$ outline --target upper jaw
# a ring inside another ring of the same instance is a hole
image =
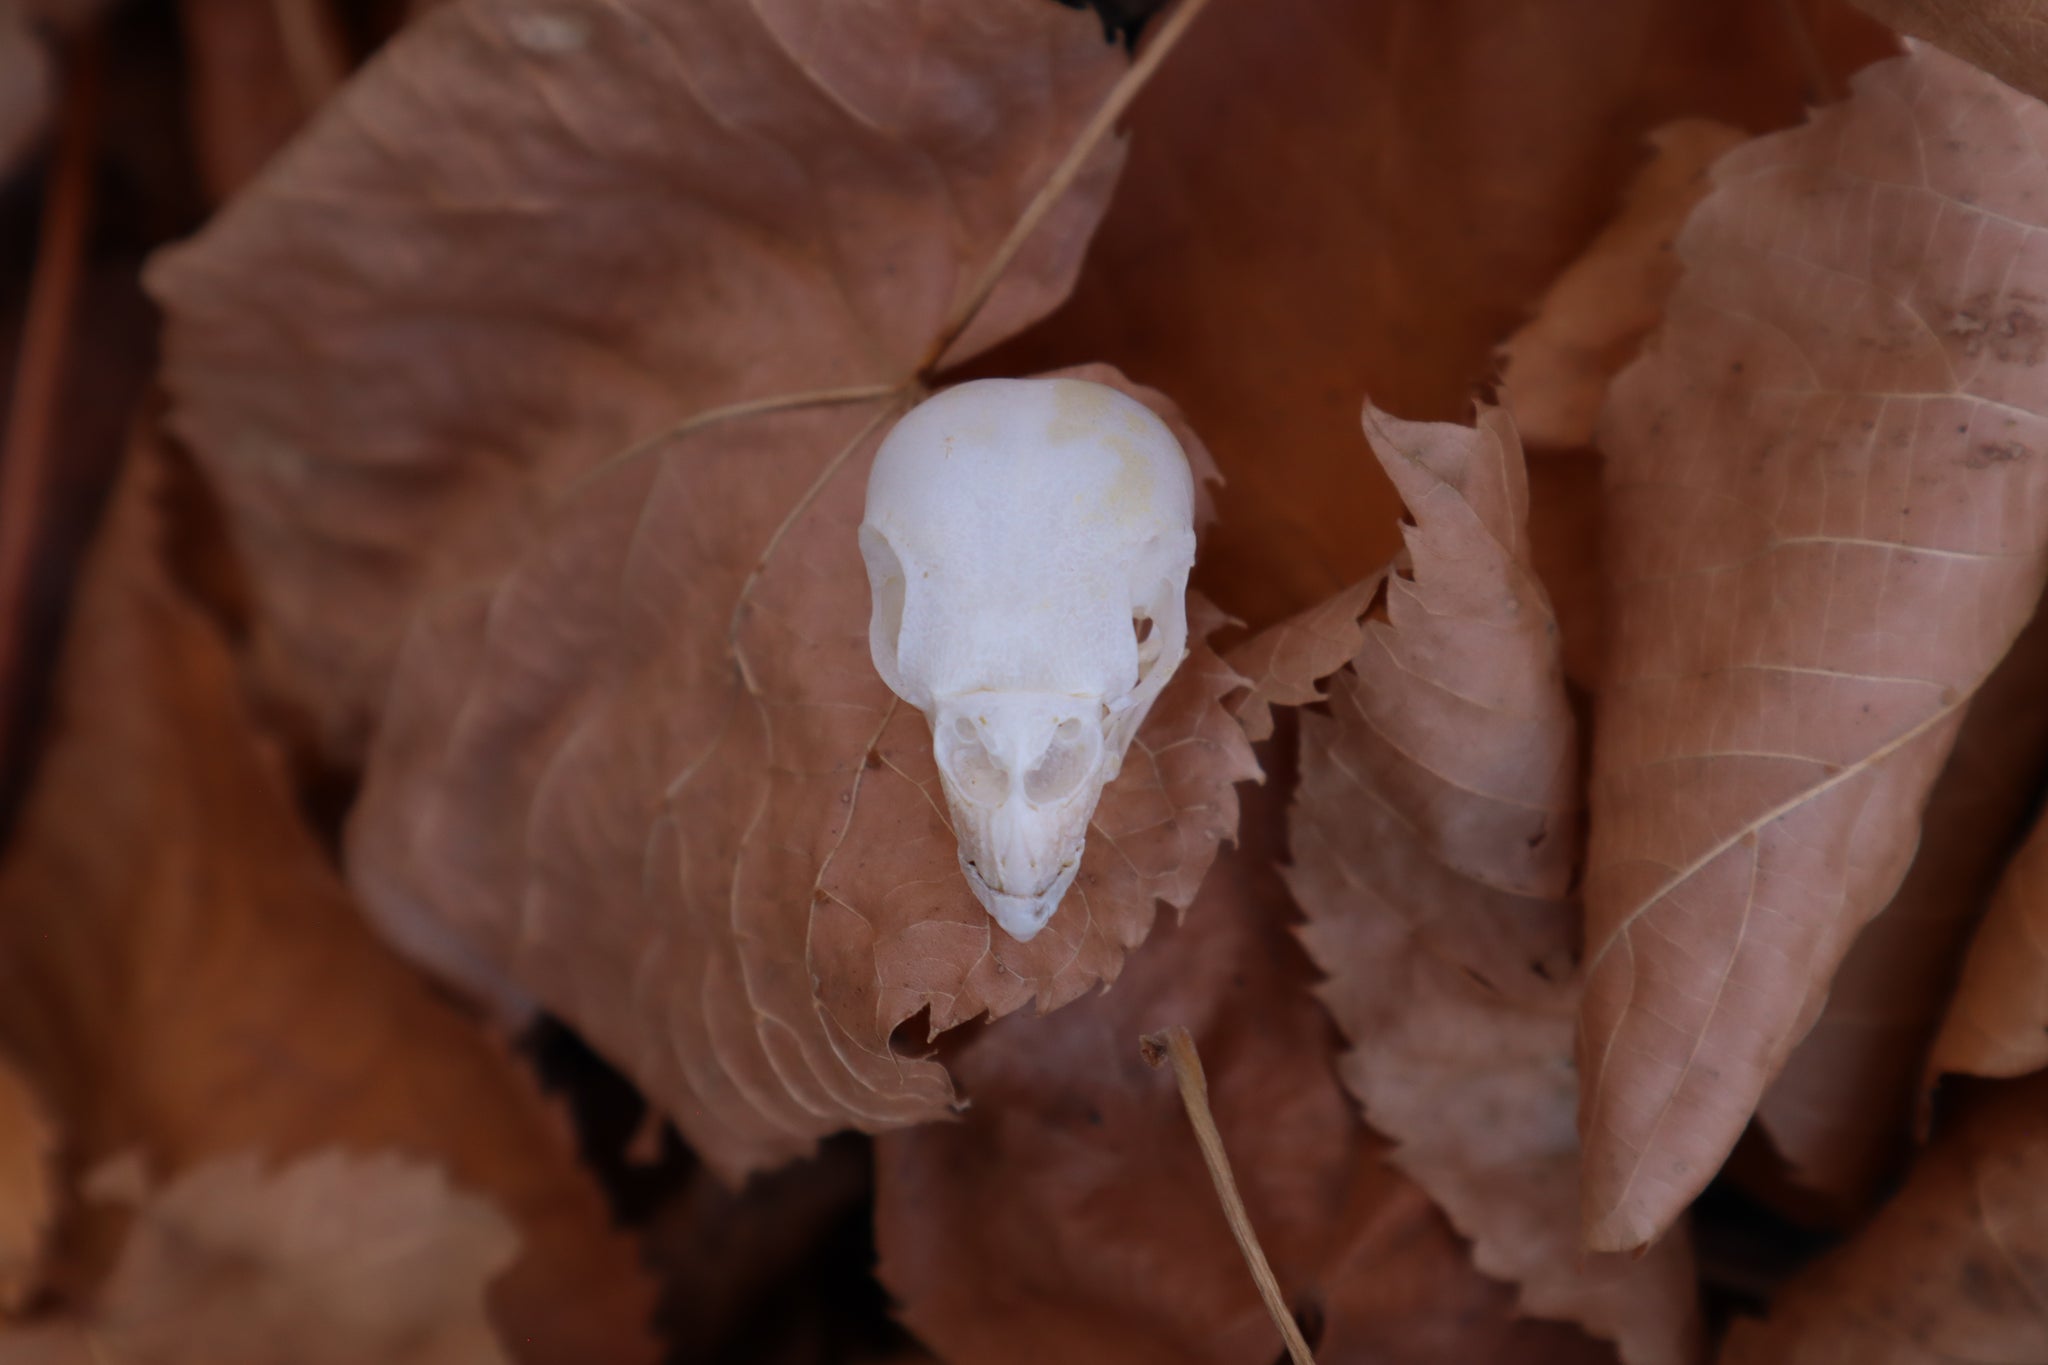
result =
[[[1066,860],[1058,873],[1044,889],[1030,894],[1016,894],[991,888],[962,851],[959,863],[971,889],[990,916],[1018,943],[1027,943],[1041,931],[1054,915],[1078,873],[1079,857]]]

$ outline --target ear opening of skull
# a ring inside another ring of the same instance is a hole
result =
[[[1156,414],[1118,390],[1076,379],[980,380],[943,391],[908,413],[880,446],[870,478],[860,545],[872,592],[870,646],[877,671],[894,692],[926,714],[967,884],[992,917],[1015,939],[1029,940],[1050,920],[1078,873],[1090,817],[1153,702],[1186,653],[1185,587],[1194,552],[1192,475],[1179,444]]]

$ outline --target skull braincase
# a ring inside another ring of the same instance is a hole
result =
[[[1077,873],[1089,818],[1150,705],[1186,652],[1185,587],[1194,552],[1192,477],[1185,456],[1167,426],[1147,408],[1114,388],[1075,379],[978,380],[941,392],[907,414],[883,442],[871,473],[860,542],[874,597],[869,639],[876,668],[894,692],[927,715],[967,880],[982,904],[1012,937],[1028,941],[1052,915]]]

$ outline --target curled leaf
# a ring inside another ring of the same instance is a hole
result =
[[[1677,1237],[1640,1259],[1578,1252],[1576,1086],[1571,1061],[1579,979],[1574,965],[1578,908],[1567,896],[1580,841],[1575,723],[1565,693],[1557,628],[1530,561],[1527,488],[1520,444],[1504,410],[1482,409],[1476,427],[1397,421],[1368,408],[1366,432],[1414,518],[1403,529],[1411,571],[1390,573],[1351,665],[1331,681],[1330,716],[1302,716],[1301,788],[1290,815],[1291,886],[1308,919],[1300,936],[1328,980],[1317,991],[1351,1044],[1339,1070],[1373,1126],[1395,1141],[1392,1157],[1469,1237],[1479,1269],[1518,1285],[1524,1312],[1572,1320],[1615,1342],[1630,1365],[1682,1363],[1696,1354],[1698,1327],[1690,1249]]]
[[[1678,244],[1685,271],[1650,351],[1617,380],[1602,420],[1612,612],[1593,763],[1581,1065],[1586,1235],[1596,1249],[1629,1249],[1654,1239],[1714,1174],[1792,1047],[1817,1016],[1830,978],[1859,928],[1891,898],[1911,858],[1921,810],[1969,701],[2034,611],[2048,540],[2048,237],[2048,204],[2036,187],[2048,110],[1948,56],[1921,49],[1863,72],[1850,101],[1727,155]]]

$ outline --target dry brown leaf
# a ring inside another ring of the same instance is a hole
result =
[[[1653,157],[1637,174],[1618,213],[1546,291],[1534,318],[1504,344],[1502,397],[1523,440],[1532,445],[1575,449],[1589,444],[1610,381],[1634,356],[1642,340],[1662,318],[1665,300],[1679,277],[1679,264],[1671,246],[1687,215],[1706,193],[1711,162],[1746,138],[1741,130],[1707,120],[1691,119],[1663,126],[1650,134]]]
[[[195,1167],[140,1203],[120,1257],[91,1310],[77,1324],[35,1332],[30,1340],[73,1334],[92,1359],[152,1365],[500,1365],[508,1361],[485,1312],[485,1289],[517,1258],[519,1238],[509,1221],[487,1201],[456,1191],[437,1170],[388,1154],[358,1157],[327,1150],[271,1172],[254,1156],[229,1157]],[[12,1359],[6,1337],[0,1336],[0,1362]]]
[[[1531,517],[1529,526],[1530,558],[1539,580],[1545,585],[1559,628],[1564,669],[1568,680],[1588,695],[1598,682],[1606,645],[1606,583],[1604,551],[1603,463],[1595,451],[1528,451]]]
[[[255,176],[299,128],[312,110],[339,84],[343,46],[331,12],[318,0],[180,0],[178,7],[189,77],[192,142],[201,182],[213,203],[225,200]]]
[[[64,1130],[66,1166],[74,1173],[136,1147],[166,1173],[251,1148],[279,1159],[322,1148],[394,1149],[443,1164],[462,1187],[490,1197],[520,1229],[525,1252],[491,1293],[492,1310],[521,1362],[649,1361],[653,1346],[645,1325],[653,1296],[554,1114],[515,1060],[388,952],[361,921],[308,830],[237,693],[234,665],[216,626],[166,573],[167,547],[191,529],[165,510],[175,488],[145,441],[123,482],[83,583],[59,679],[47,753],[0,874],[0,1042],[35,1084]],[[118,1241],[112,1216],[99,1210],[66,1227],[63,1290],[76,1298],[104,1267]]]
[[[697,1168],[684,1188],[662,1204],[640,1231],[645,1258],[664,1286],[658,1321],[664,1337],[684,1361],[740,1359],[745,1335],[770,1318],[779,1331],[804,1331],[801,1314],[820,1311],[825,1294],[810,1291],[791,1303],[791,1284],[813,1285],[821,1248],[836,1230],[869,1222],[870,1154],[863,1144],[826,1143],[818,1158],[756,1178],[737,1191],[705,1168]]]
[[[1804,1272],[1776,1297],[1768,1323],[1737,1322],[1720,1357],[1721,1365],[1948,1365],[1953,1361],[2013,1365],[2048,1360],[2048,1078],[2035,1078],[1985,1095],[1918,1160],[1904,1188],[1848,1243]]]
[[[1986,917],[1971,942],[1928,1062],[1926,1079],[1930,1084],[1948,1072],[2000,1077],[2016,1076],[2048,1066],[2048,817],[2043,817],[2004,873]]]
[[[360,755],[412,608],[426,595],[491,574],[532,541],[565,491],[602,460],[718,409],[764,402],[771,412],[718,433],[738,444],[794,428],[832,441],[809,449],[817,466],[880,410],[871,404],[792,412],[792,394],[903,389],[974,302],[977,281],[1126,68],[1093,17],[1038,0],[907,8],[890,0],[706,0],[477,0],[431,10],[406,27],[263,176],[193,243],[159,256],[148,280],[166,310],[165,371],[175,429],[219,487],[258,594],[255,657],[272,690],[309,711],[322,748],[345,759]],[[1066,292],[1122,157],[1115,137],[1100,140],[947,356],[964,357],[1043,314]],[[794,507],[730,487],[733,506],[704,514],[744,534],[730,549],[750,565]]]
[[[33,1089],[12,1065],[0,1059],[0,1321],[22,1306],[40,1280],[46,1239],[55,1214],[56,1192],[53,1181],[53,1162],[57,1149],[57,1133]]]
[[[49,55],[25,8],[17,3],[0,4],[0,179],[13,175],[46,130],[50,117],[53,77]]]
[[[1694,118],[1665,126],[1649,134],[1652,157],[1637,173],[1617,214],[1547,290],[1534,318],[1502,346],[1503,398],[1529,451],[1531,558],[1558,619],[1567,678],[1589,690],[1597,683],[1605,646],[1605,591],[1599,457],[1587,447],[1609,383],[1661,317],[1665,299],[1679,274],[1672,242],[1687,213],[1707,191],[1706,167],[1743,136],[1736,128]]]
[[[1580,1255],[1572,1036],[1580,985],[1574,962],[1579,913],[1567,896],[1581,837],[1575,726],[1565,693],[1556,627],[1529,558],[1527,485],[1516,430],[1502,409],[1482,409],[1476,427],[1402,422],[1368,408],[1365,425],[1377,455],[1413,514],[1404,531],[1410,568],[1391,576],[1350,668],[1332,680],[1331,715],[1302,717],[1301,787],[1288,826],[1295,863],[1287,879],[1308,918],[1301,938],[1328,978],[1318,993],[1352,1044],[1339,1069],[1372,1125],[1396,1142],[1392,1157],[1473,1241],[1478,1268],[1519,1285],[1525,1312],[1575,1321],[1616,1343],[1630,1365],[1670,1365],[1696,1356],[1699,1332],[1691,1251],[1679,1236],[1641,1258]]]
[[[1042,934],[1020,945],[994,926],[961,877],[924,718],[892,696],[872,668],[867,637],[868,593],[855,539],[872,452],[894,407],[881,403],[786,412],[700,430],[595,483],[564,509],[504,580],[437,604],[406,647],[350,836],[350,871],[394,936],[474,977],[505,976],[572,1022],[665,1109],[704,1159],[728,1177],[808,1152],[817,1137],[849,1125],[871,1131],[946,1114],[954,1099],[945,1068],[892,1046],[896,1026],[927,1010],[929,1033],[1032,1003],[1053,1009],[1115,975],[1125,950],[1144,939],[1158,899],[1185,908],[1237,814],[1233,782],[1258,775],[1242,733],[1217,700],[1244,682],[1200,643],[1169,685],[1096,813],[1076,887]],[[1198,605],[1190,638],[1198,642],[1215,623]]]
[[[1355,656],[1365,635],[1360,619],[1378,595],[1384,579],[1384,571],[1256,635],[1230,652],[1229,665],[1247,681],[1248,690],[1232,700],[1232,709],[1252,741],[1266,740],[1274,733],[1274,705],[1303,705],[1325,699],[1318,684]]]
[[[1493,350],[1612,211],[1652,129],[1679,116],[1706,116],[1760,130],[1791,123],[1824,92],[1811,86],[1802,23],[1836,74],[1893,50],[1890,35],[1837,0],[1539,0],[1504,6],[1493,0],[1261,0],[1212,6],[1134,108],[1130,162],[1070,301],[1057,315],[985,362],[988,373],[1020,373],[1101,360],[1173,395],[1211,446],[1230,484],[1222,519],[1195,571],[1199,587],[1230,613],[1261,629],[1326,600],[1378,570],[1395,548],[1399,504],[1357,437],[1360,398],[1417,418],[1459,419],[1493,368]]]
[[[2037,615],[1971,703],[1953,751],[1929,798],[1918,852],[1899,890],[1844,957],[1817,1023],[1791,1055],[1759,1105],[1758,1117],[1798,1183],[1828,1195],[1838,1208],[1862,1208],[1902,1155],[1912,1130],[1916,1090],[1968,939],[2031,812],[2048,749],[2048,615]],[[2046,1009],[2030,1028],[2037,1037],[2048,1020]]]
[[[1900,31],[1932,42],[2037,98],[2048,98],[2048,5],[2041,0],[1854,0],[1861,8]]]
[[[1608,464],[1609,666],[1599,700],[1587,879],[1587,982],[1581,1032],[1586,1235],[1596,1249],[1629,1249],[1655,1238],[1715,1173],[1789,1051],[1817,1016],[1830,977],[1861,925],[1890,899],[1911,858],[1921,809],[1970,698],[2026,622],[2040,593],[2048,528],[2048,448],[2037,412],[2048,399],[2048,254],[2038,149],[2048,138],[2048,111],[1946,55],[1924,49],[1863,72],[1851,101],[1728,155],[1678,243],[1685,272],[1650,352],[1616,380],[1601,427]]]
[[[952,1060],[972,1103],[960,1121],[887,1134],[877,1142],[877,1221],[881,1278],[901,1303],[904,1320],[940,1357],[957,1365],[1184,1365],[1275,1360],[1282,1346],[1225,1221],[1170,1073],[1152,1071],[1139,1057],[1138,1038],[1174,1022],[1188,1026],[1201,1049],[1216,1118],[1256,1233],[1321,1365],[1556,1365],[1612,1361],[1612,1352],[1570,1328],[1515,1319],[1509,1291],[1479,1275],[1426,1196],[1385,1162],[1385,1145],[1362,1127],[1333,1070],[1338,1040],[1309,992],[1315,974],[1286,929],[1292,910],[1276,871],[1283,795],[1277,784],[1247,796],[1244,847],[1222,855],[1183,926],[1163,926],[1132,959],[1116,987],[1041,1021],[1002,1020],[967,1042]]]

